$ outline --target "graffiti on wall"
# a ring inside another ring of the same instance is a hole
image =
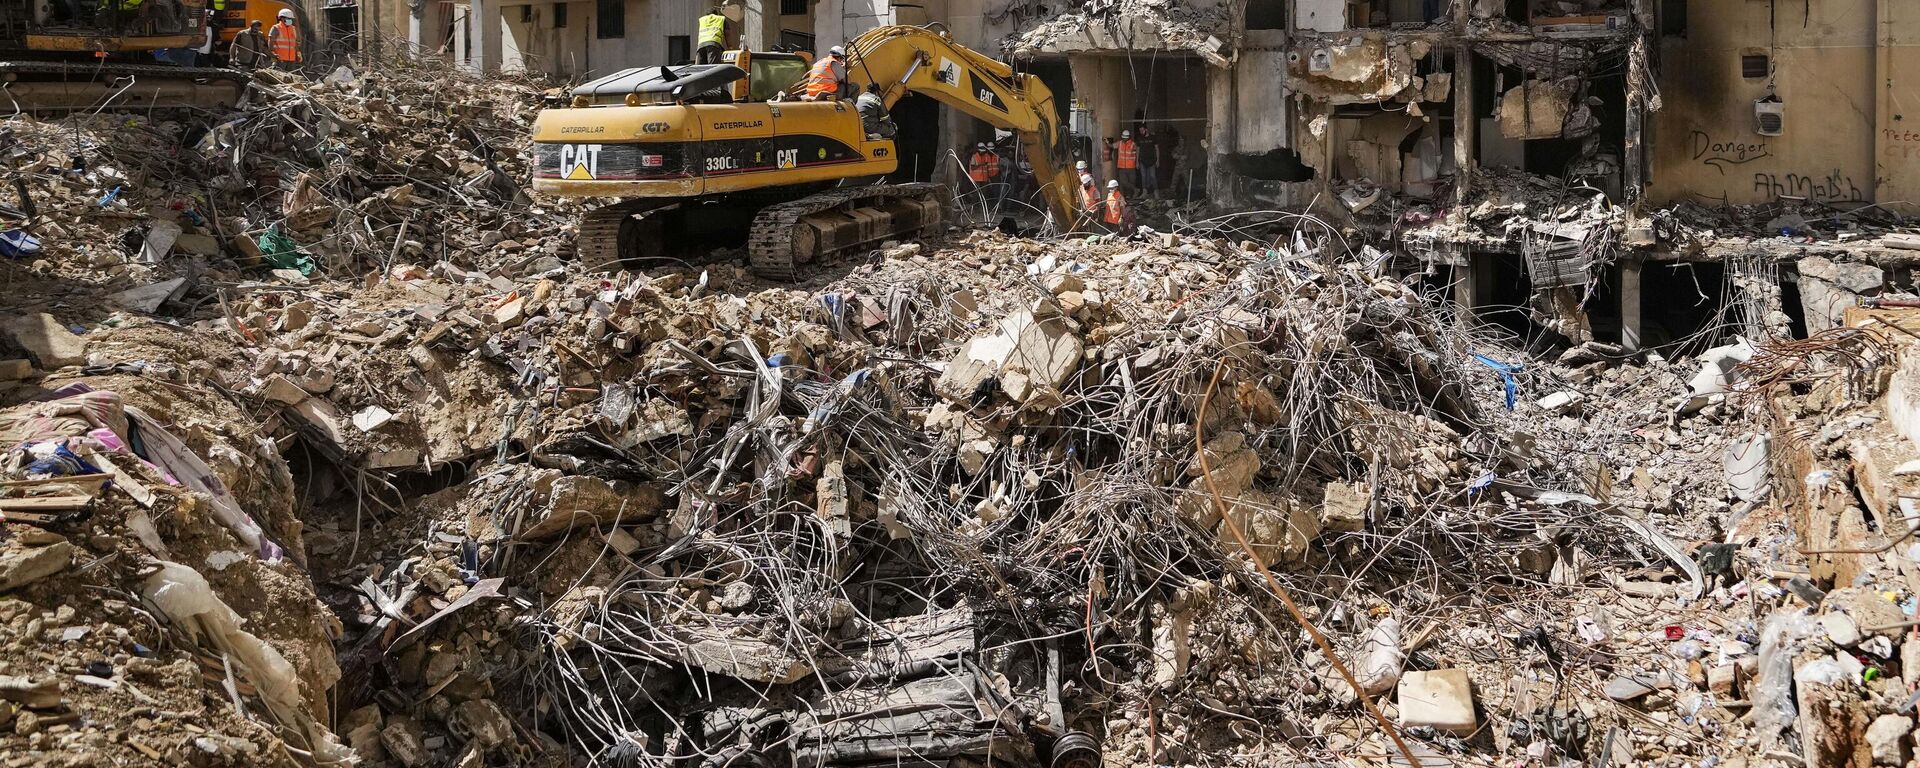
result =
[[[1920,131],[1888,128],[1882,130],[1884,154],[1887,159],[1899,159],[1908,160],[1920,158]]]
[[[1727,167],[1751,162],[1771,156],[1767,142],[1749,142],[1733,140],[1717,141],[1706,132],[1694,130],[1691,134],[1692,159],[1715,168],[1724,174]]]
[[[1870,201],[1866,193],[1859,188],[1851,177],[1836,169],[1823,177],[1814,175],[1763,173],[1754,173],[1754,191],[1771,198],[1794,197],[1825,203],[1865,203]]]

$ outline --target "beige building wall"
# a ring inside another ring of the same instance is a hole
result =
[[[1823,0],[1807,3],[1736,0],[1691,0],[1683,36],[1661,29],[1659,79],[1662,110],[1653,116],[1653,171],[1648,197],[1655,205],[1690,199],[1706,203],[1761,204],[1787,195],[1840,206],[1920,200],[1914,171],[1920,170],[1920,132],[1899,127],[1920,124],[1920,110],[1907,119],[1901,107],[1920,108],[1920,60],[1912,44],[1920,34],[1920,11],[1903,0]],[[1762,57],[1768,62],[1774,92],[1786,104],[1782,136],[1763,136],[1755,130],[1755,101],[1768,94],[1769,76],[1743,77],[1743,57]]]
[[[590,16],[592,2],[557,3],[545,2],[504,6],[503,69],[542,72],[561,77],[574,77],[586,71],[588,65],[587,46],[592,31],[584,21]]]

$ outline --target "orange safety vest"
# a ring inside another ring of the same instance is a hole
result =
[[[1097,207],[1098,201],[1097,188],[1091,176],[1084,173],[1081,177],[1080,190],[1082,206],[1087,211],[1092,211]]]
[[[272,43],[273,53],[278,60],[284,62],[298,62],[298,37],[296,27],[284,21],[277,22],[273,29],[274,34]]]
[[[986,183],[994,178],[998,172],[998,162],[996,157],[990,153],[982,152],[976,152],[970,159],[968,175],[976,184]]]
[[[1106,209],[1104,215],[1104,221],[1109,224],[1118,225],[1123,222],[1123,214],[1125,202],[1118,189],[1108,192],[1106,203]]]
[[[831,56],[825,56],[815,61],[810,70],[805,90],[806,95],[811,98],[816,99],[838,94],[838,83],[834,75],[832,67],[834,62]]]
[[[1138,145],[1131,139],[1125,139],[1117,144],[1117,166],[1122,169],[1133,169],[1137,167],[1138,161]]]

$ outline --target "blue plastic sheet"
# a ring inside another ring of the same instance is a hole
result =
[[[1474,359],[1499,373],[1503,381],[1505,394],[1505,408],[1510,411],[1515,409],[1517,398],[1517,380],[1513,374],[1523,369],[1523,365],[1506,363],[1478,354],[1473,354]]]

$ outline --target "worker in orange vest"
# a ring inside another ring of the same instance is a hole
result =
[[[278,20],[269,33],[270,48],[279,69],[294,70],[300,60],[299,50],[298,31],[294,24],[294,14],[292,10],[282,8],[277,15]]]
[[[1107,186],[1108,192],[1105,202],[1103,221],[1118,232],[1130,232],[1133,228],[1133,217],[1132,212],[1121,192],[1121,183],[1117,179],[1108,181]]]
[[[1094,177],[1090,173],[1087,161],[1082,160],[1076,162],[1076,170],[1078,175],[1080,198],[1083,211],[1090,215],[1099,207],[1098,191]]]
[[[1140,189],[1139,174],[1140,148],[1132,138],[1131,131],[1123,130],[1120,141],[1115,145],[1115,159],[1120,178],[1126,180],[1129,191]]]
[[[845,90],[846,72],[845,65],[846,53],[842,46],[833,46],[829,51],[829,55],[816,61],[810,69],[802,100],[815,101],[836,99]]]
[[[981,142],[976,144],[974,152],[969,159],[968,172],[969,177],[976,186],[983,186],[991,182],[993,177],[997,172],[997,159],[990,151],[986,143]]]

